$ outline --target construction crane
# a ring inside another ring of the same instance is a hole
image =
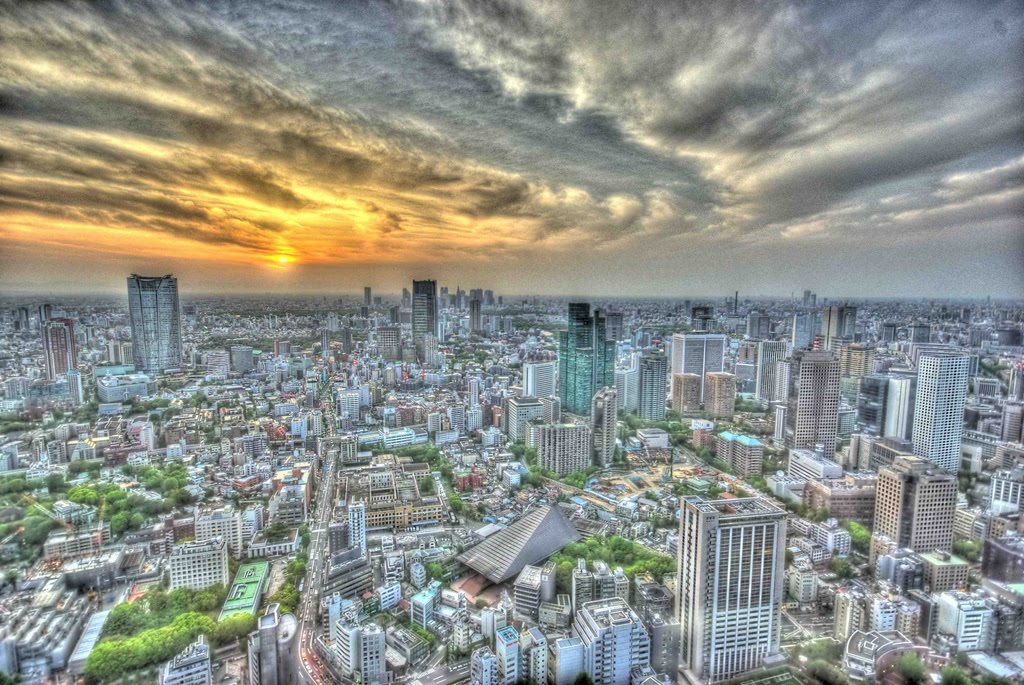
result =
[[[0,541],[0,546],[3,546],[10,542],[12,539],[24,532],[24,527],[20,527]]]

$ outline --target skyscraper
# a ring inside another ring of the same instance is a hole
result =
[[[758,498],[706,501],[698,497],[687,497],[681,513],[677,592],[677,613],[681,627],[681,667],[687,670],[690,681],[713,683],[732,678],[761,666],[766,657],[777,654],[780,648],[786,529],[786,512],[768,499]]]
[[[421,362],[425,362],[425,339],[428,335],[437,336],[437,288],[436,281],[432,280],[414,281],[412,297],[412,332],[414,345]]]
[[[826,457],[831,458],[835,451],[837,438],[839,398],[839,362],[831,353],[818,351],[799,351],[794,354],[789,367],[790,371],[788,401],[786,416],[786,446],[790,448],[812,448],[818,443],[823,443]]]
[[[691,412],[700,410],[700,392],[702,379],[698,374],[677,373],[672,375],[672,405],[674,410],[678,412]]]
[[[372,290],[370,286],[366,286],[364,289],[364,306],[370,307],[372,303]]]
[[[48,380],[52,380],[70,370],[77,368],[77,348],[74,330],[74,324],[72,320],[63,318],[54,318],[46,321],[42,327],[42,336],[45,366]]]
[[[152,374],[181,367],[182,358],[181,323],[177,279],[170,275],[159,277],[147,277],[134,274],[127,278],[130,322],[132,336],[134,367],[139,371]]]
[[[920,356],[917,364],[918,376],[914,407],[913,434],[914,453],[955,474],[959,468],[964,407],[966,399],[970,362],[968,355],[957,353],[928,352]]]
[[[777,363],[785,359],[787,351],[786,341],[770,341],[762,340],[757,343],[757,373],[755,381],[755,396],[759,401],[770,402],[783,399],[775,396]]]
[[[594,395],[591,414],[594,452],[594,464],[603,467],[609,467],[615,457],[617,425],[617,391],[612,387],[606,387]]]
[[[820,316],[815,312],[798,312],[794,314],[792,324],[792,335],[791,344],[794,349],[805,349],[810,347],[813,340],[820,327]]]
[[[723,334],[703,333],[693,334],[674,334],[672,338],[672,355],[671,370],[672,374],[689,373],[698,375],[702,378],[700,397],[703,402],[705,387],[704,379],[707,373],[724,371],[725,350],[727,343],[727,337]]]
[[[558,393],[564,411],[584,416],[590,411],[592,398],[602,387],[614,385],[615,342],[606,339],[606,325],[603,313],[596,309],[591,316],[590,303],[568,303],[568,329],[559,333],[559,364]]]
[[[822,309],[820,333],[823,340],[825,349],[832,350],[837,337],[850,342],[855,340],[857,308],[852,306],[827,306]]]
[[[897,438],[903,440],[908,440],[912,438],[912,430],[916,388],[917,380],[916,376],[904,375],[889,378],[886,394],[885,421],[882,435],[887,438]]]
[[[884,543],[900,548],[909,548],[916,551],[949,550],[953,539],[953,525],[957,496],[957,479],[953,474],[938,468],[920,457],[897,457],[893,465],[879,469],[876,498],[873,541],[880,537],[888,538]],[[873,544],[873,552],[880,548]]]
[[[639,414],[640,418],[658,421],[664,420],[666,408],[666,384],[668,367],[667,358],[663,353],[650,351],[642,354],[640,360],[640,389]]]
[[[475,298],[470,300],[469,309],[470,314],[469,318],[470,322],[470,329],[472,333],[478,333],[482,331],[481,306],[481,300]]]
[[[735,411],[736,383],[736,375],[724,372],[708,373],[705,382],[705,410],[711,417],[725,417],[732,416]]]

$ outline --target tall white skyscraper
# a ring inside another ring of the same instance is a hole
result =
[[[777,654],[780,648],[786,530],[786,512],[768,499],[756,498],[706,501],[696,496],[685,499],[681,516],[677,592],[677,613],[681,626],[681,667],[688,671],[690,681],[712,683],[736,677],[761,666],[766,657]]]
[[[366,511],[364,502],[352,502],[348,507],[349,540],[351,546],[359,546],[364,554],[366,551]]]
[[[665,418],[667,398],[667,360],[664,354],[659,352],[644,352],[640,358],[640,394],[638,415],[643,419],[659,421]]]
[[[755,381],[755,395],[758,400],[768,402],[786,399],[776,395],[776,384],[777,364],[786,358],[787,352],[787,345],[785,341],[758,341],[757,346],[757,373]]]
[[[671,374],[691,373],[701,376],[702,380],[701,389],[701,402],[704,398],[704,378],[707,373],[724,371],[725,350],[728,343],[727,336],[723,334],[703,333],[694,334],[674,334],[672,338],[672,347]]]
[[[835,451],[838,430],[839,388],[840,371],[838,359],[830,352],[802,351],[795,352],[790,364],[789,394],[786,416],[786,446],[792,448],[812,448],[819,443],[824,444],[826,457],[831,458]]]
[[[523,367],[523,395],[540,398],[554,396],[557,389],[556,383],[557,361],[525,363]]]
[[[617,393],[618,407],[620,411],[634,413],[638,411],[639,405],[640,383],[639,360],[639,353],[634,353],[630,358],[630,365],[626,368],[616,368],[615,373],[615,385]]]
[[[344,674],[349,677],[358,677],[359,682],[370,685],[383,683],[386,674],[385,663],[385,632],[378,626],[371,623],[359,625],[344,617],[338,619],[335,632],[337,637],[334,648]]]
[[[955,474],[959,468],[964,409],[969,378],[970,358],[967,354],[931,352],[920,356],[917,363],[918,373],[912,433],[914,453]]]
[[[182,367],[182,345],[180,312],[177,279],[170,275],[159,277],[145,277],[134,274],[127,278],[130,322],[135,370],[150,374]]]

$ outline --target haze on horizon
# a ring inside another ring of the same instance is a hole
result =
[[[184,292],[355,293],[363,284],[394,293],[415,277],[503,292],[655,297],[704,293],[781,294],[810,288],[828,297],[1024,297],[1024,2],[678,4],[650,1],[594,10],[573,2],[364,2],[327,5],[310,1],[32,3],[0,2],[0,292],[122,293],[128,273],[176,274]]]

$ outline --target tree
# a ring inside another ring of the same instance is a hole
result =
[[[839,558],[833,558],[829,564],[829,570],[831,571],[841,578],[846,579],[853,577],[854,573],[854,567],[848,560]]]
[[[584,671],[581,671],[577,676],[574,681],[573,685],[594,685],[594,682],[590,675]]]
[[[849,681],[844,673],[824,660],[810,661],[805,670],[806,675],[822,685],[848,685]]]
[[[941,670],[941,685],[974,685],[971,677],[962,669],[956,666],[951,665]]]
[[[871,531],[863,525],[853,521],[848,521],[845,526],[851,537],[851,545],[853,549],[863,554],[867,553],[870,545]]]
[[[900,657],[895,668],[902,677],[907,685],[921,685],[926,682],[927,674],[925,669],[921,661],[916,653],[910,652]]]
[[[432,495],[435,491],[435,485],[433,477],[428,475],[420,478],[418,482],[419,490],[422,495]]]

